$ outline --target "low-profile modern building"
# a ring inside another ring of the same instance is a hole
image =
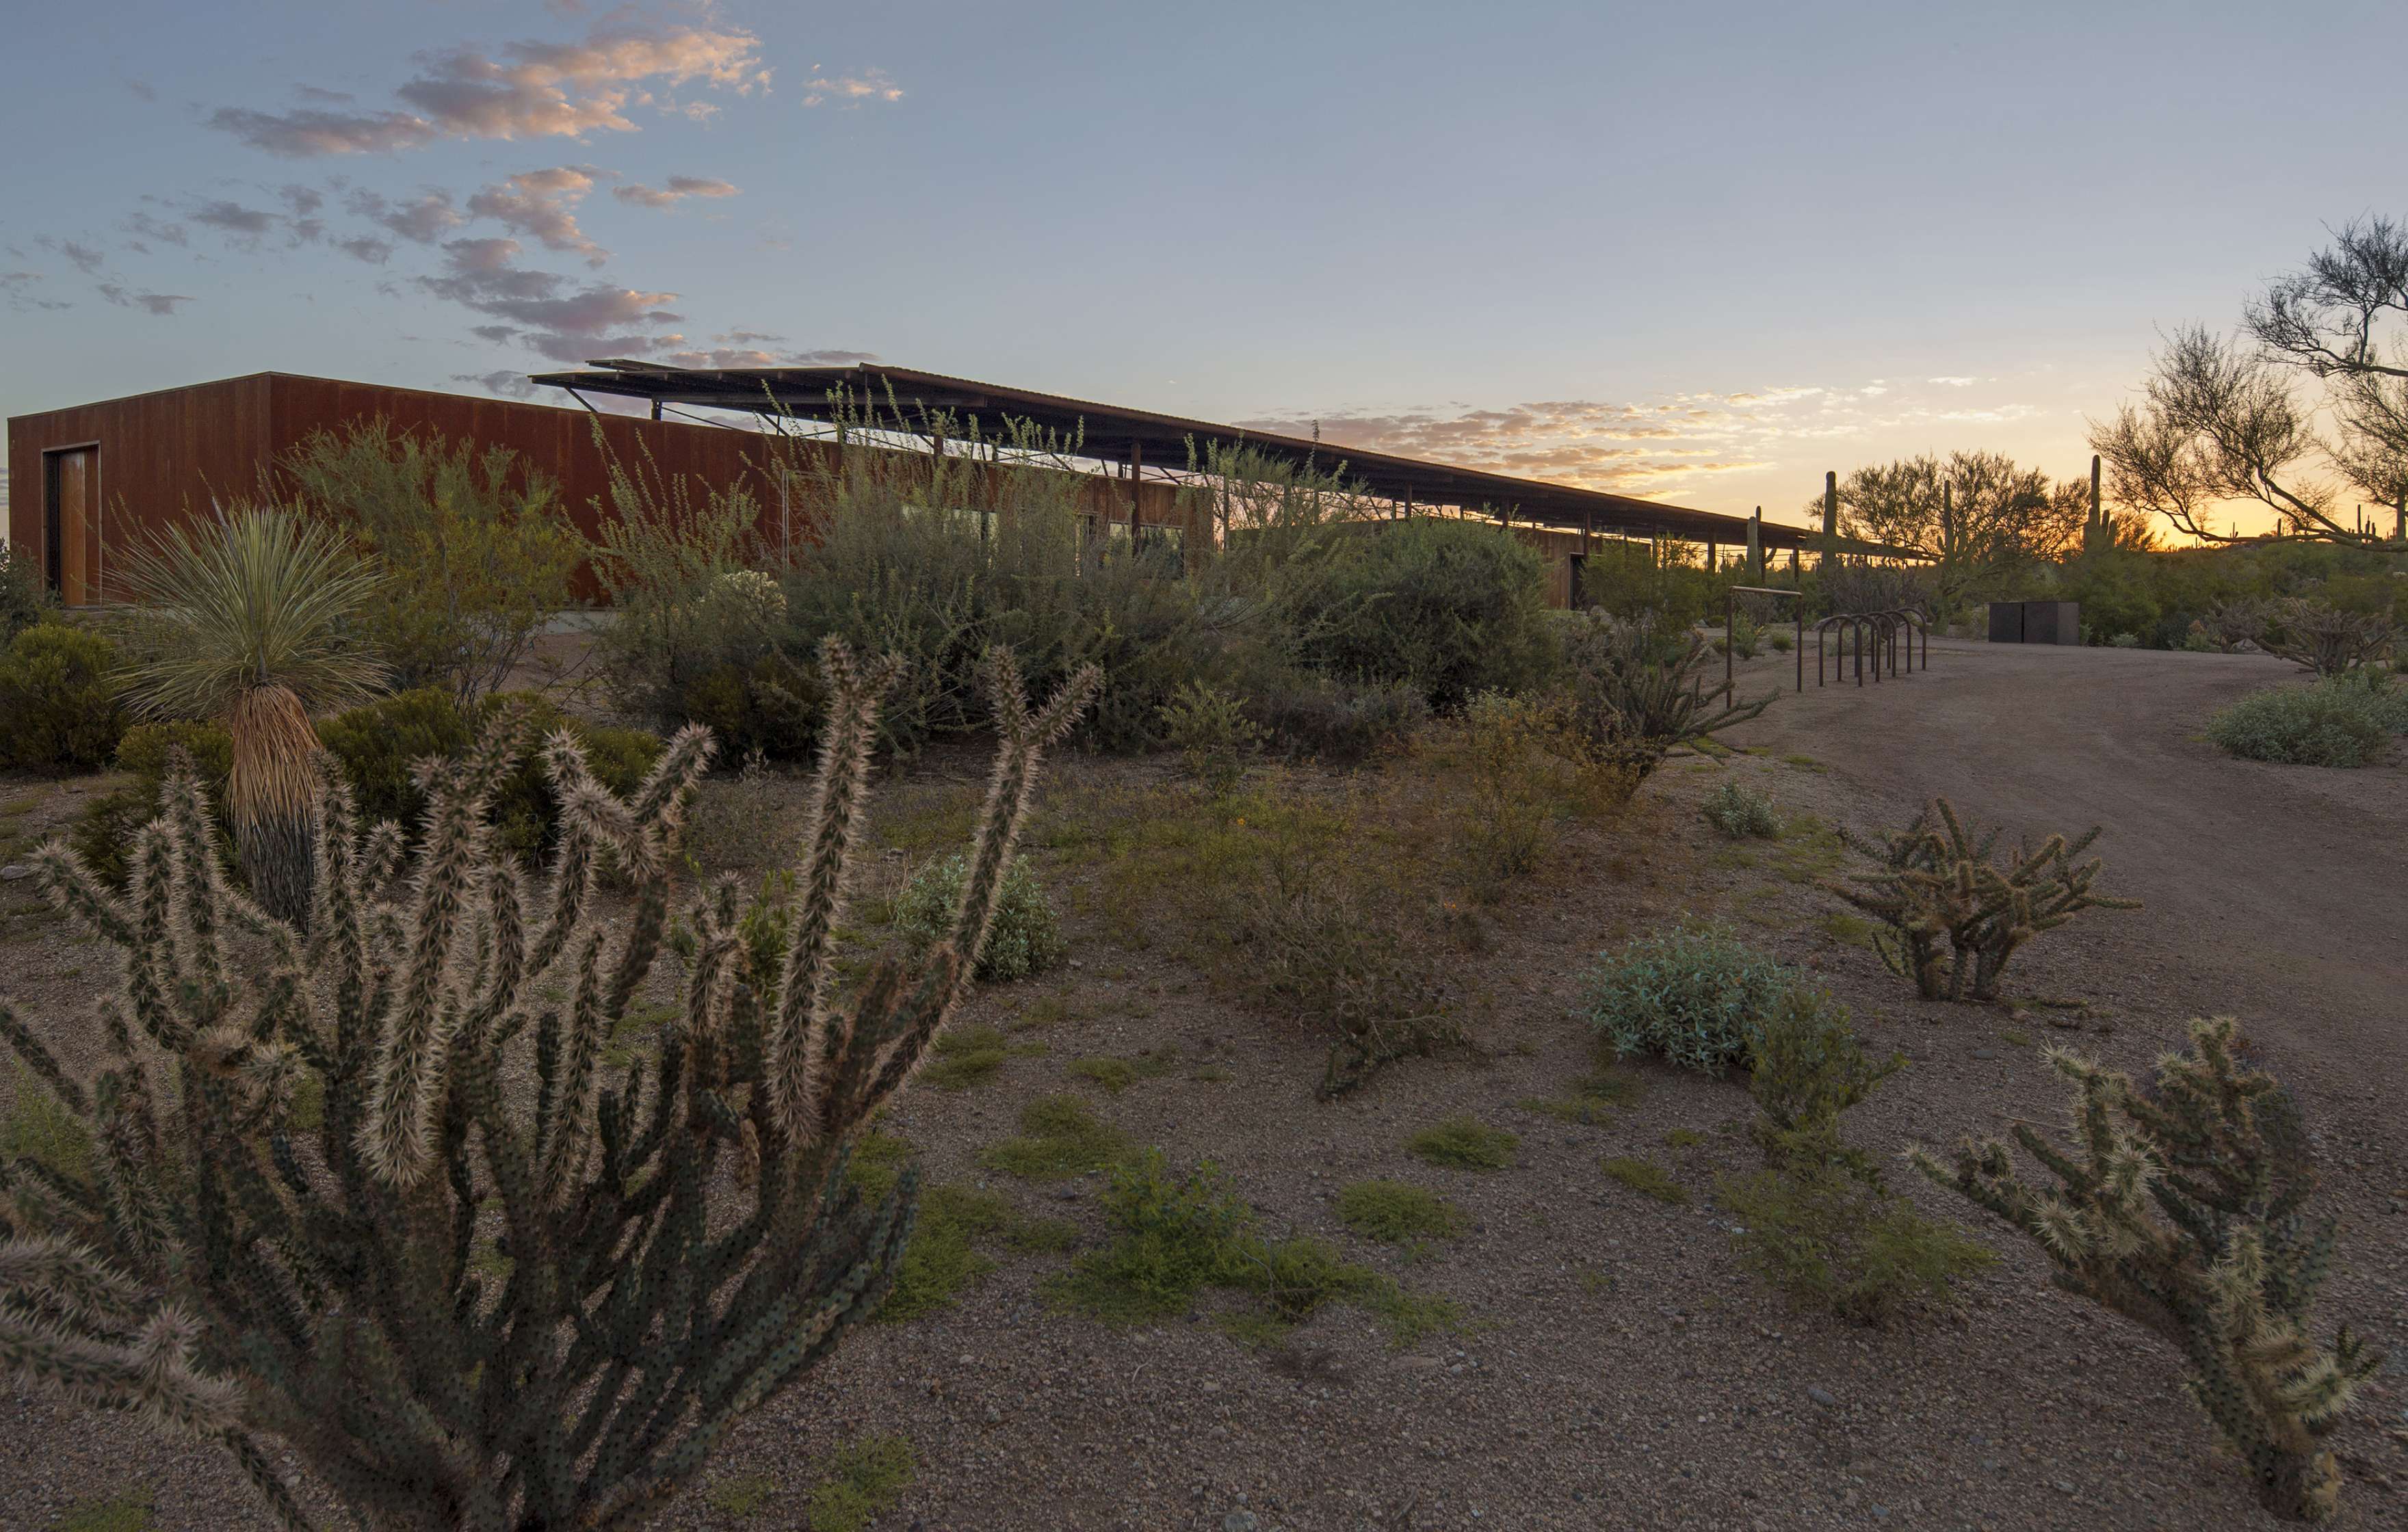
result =
[[[792,471],[840,451],[831,437],[783,438],[776,455],[758,427],[766,417],[806,427],[829,420],[834,397],[895,403],[910,419],[930,410],[993,422],[1009,416],[1081,442],[1077,456],[1091,471],[1089,522],[1099,532],[1174,530],[1181,538],[1212,536],[1184,486],[1197,451],[1244,445],[1269,457],[1335,466],[1397,512],[1476,515],[1502,521],[1549,555],[1556,604],[1578,604],[1581,568],[1598,537],[1676,538],[1732,555],[1748,546],[1752,521],[1595,491],[1397,457],[884,365],[705,371],[612,360],[534,379],[577,401],[566,408],[268,372],[17,417],[8,420],[9,541],[36,559],[69,607],[120,599],[126,555],[165,527],[272,491],[277,463],[314,432],[381,416],[395,427],[509,448],[560,483],[563,509],[591,535],[608,511],[610,463],[642,464],[664,478],[753,490],[774,536],[810,527],[811,508],[792,504],[813,476]],[[1766,557],[1820,544],[1809,529],[1756,521],[1752,528]],[[591,394],[647,402],[651,418],[595,410]],[[1851,544],[1846,551],[1885,555],[1892,551]]]

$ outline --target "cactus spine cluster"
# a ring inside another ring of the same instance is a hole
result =
[[[415,857],[393,823],[362,829],[348,787],[322,766],[307,935],[223,883],[213,826],[189,768],[170,782],[162,817],[139,834],[129,896],[115,899],[57,842],[36,859],[46,892],[123,953],[125,985],[95,1016],[111,1057],[87,1089],[1,1004],[0,1031],[93,1138],[90,1174],[21,1156],[0,1169],[0,1362],[99,1405],[130,1407],[227,1443],[286,1526],[307,1525],[304,1509],[254,1440],[280,1436],[351,1513],[374,1526],[488,1529],[634,1525],[696,1472],[739,1415],[797,1380],[883,1296],[911,1230],[916,1178],[871,1204],[844,1177],[851,1139],[910,1074],[963,997],[1046,747],[1066,731],[1099,684],[1092,667],[1034,711],[1009,655],[991,656],[987,676],[1001,742],[952,933],[912,969],[882,965],[843,1006],[830,993],[834,938],[851,885],[880,696],[892,673],[829,643],[822,658],[831,694],[799,886],[791,906],[742,905],[732,881],[701,892],[671,932],[670,856],[683,804],[712,750],[702,729],[679,733],[632,800],[599,786],[566,731],[541,748],[565,811],[560,852],[536,887],[492,840],[484,809],[519,748],[505,722],[459,764],[425,763],[430,806]],[[619,1071],[603,1055],[666,943],[685,956],[681,1013]],[[606,857],[631,875],[637,892],[624,920],[600,918],[595,883]]]
[[[1945,798],[1935,798],[1903,832],[1885,832],[1872,840],[1842,829],[1842,838],[1851,848],[1881,864],[1881,870],[1825,887],[1882,923],[1872,932],[1876,950],[1889,970],[1914,981],[1923,999],[1991,1001],[2013,953],[2042,932],[2062,925],[2086,908],[2137,909],[2141,902],[2092,893],[2101,861],[2075,862],[2101,832],[2097,826],[2071,841],[2054,834],[2036,850],[2027,846],[2004,867],[1989,862],[2001,832],[1995,826],[1975,839]]]
[[[2384,1358],[2343,1327],[2329,1350],[2311,1336],[2314,1303],[2333,1262],[2336,1221],[2305,1211],[2316,1180],[2296,1101],[2268,1074],[2244,1063],[2238,1023],[2222,1018],[2192,1022],[2190,1051],[2161,1056],[2150,1089],[2063,1050],[2049,1060],[2075,1086],[2071,1154],[2025,1124],[2014,1129],[2016,1140],[2058,1183],[2036,1190],[2017,1178],[2009,1147],[1996,1140],[1968,1141],[1948,1166],[1918,1148],[1909,1157],[1927,1174],[2034,1238],[2056,1266],[2055,1281],[2179,1345],[2190,1362],[2189,1391],[2250,1470],[2261,1504],[2286,1520],[2325,1521],[2335,1511],[2341,1473],[2323,1441]]]

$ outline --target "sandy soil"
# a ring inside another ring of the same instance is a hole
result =
[[[2229,762],[2192,737],[2212,707],[2284,673],[2268,659],[1940,643],[1930,672],[1876,689],[1809,689],[1732,737],[1753,752],[1725,768],[1672,762],[1620,824],[1569,832],[1554,865],[1502,915],[1490,951],[1463,958],[1465,988],[1484,994],[1490,1064],[1412,1063],[1334,1106],[1312,1102],[1321,1042],[1231,1011],[1160,949],[1128,952],[1074,922],[1078,967],[1057,980],[983,992],[968,1021],[1007,1021],[1051,995],[1073,1013],[1038,1034],[1052,1049],[966,1094],[914,1090],[895,1114],[937,1177],[998,1186],[1028,1212],[1073,1219],[1099,1238],[1094,1180],[1043,1187],[989,1179],[974,1159],[1035,1095],[1079,1088],[1101,1116],[1182,1160],[1220,1160],[1274,1233],[1306,1231],[1466,1310],[1470,1327],[1398,1353],[1357,1310],[1328,1309],[1274,1354],[1247,1353],[1197,1315],[1129,1333],[1050,1310],[1038,1292],[1063,1256],[1012,1254],[948,1312],[860,1332],[835,1362],[744,1425],[707,1482],[665,1519],[675,1527],[801,1526],[815,1460],[863,1431],[908,1436],[924,1466],[881,1527],[896,1529],[1573,1527],[2247,1528],[2269,1526],[2180,1389],[2178,1359],[2128,1325],[2044,1286],[2042,1262],[1997,1228],[1974,1226],[2002,1254],[1956,1318],[1878,1331],[1797,1310],[1742,1270],[1711,1193],[1714,1173],[1752,1167],[1741,1086],[1650,1067],[1645,1097],[1601,1126],[1570,1126],[1516,1108],[1587,1068],[1584,1031],[1570,1012],[1581,966],[1599,947],[1693,910],[1730,918],[1775,954],[1813,970],[1854,1008],[1870,1046],[1904,1048],[1913,1066],[1850,1119],[1872,1149],[2062,1114],[2039,1046],[2062,1040],[2139,1068],[2197,1012],[2239,1013],[2320,1127],[2344,1255],[2324,1309],[2395,1348],[2392,1368],[2341,1439],[2352,1526],[2408,1526],[2408,1133],[2401,1123],[2407,769],[2324,772]],[[1698,823],[1694,804],[1728,769],[1793,810],[1861,825],[1899,822],[1934,791],[1975,816],[2037,831],[2105,823],[2106,887],[2149,901],[2142,913],[2092,915],[2019,958],[2011,992],[2092,1002],[2079,1030],[2054,1031],[2045,1011],[1927,1005],[1821,923],[1832,906],[1781,852],[1729,847]],[[0,1524],[40,1527],[80,1496],[149,1490],[165,1528],[256,1525],[241,1488],[211,1454],[22,1392],[1,1396]],[[1338,1186],[1374,1174],[1415,1181],[1456,1199],[1475,1225],[1414,1263],[1344,1233],[1327,1206]],[[38,1016],[89,990],[94,951],[33,916],[0,924],[0,974]],[[1413,1129],[1459,1110],[1521,1134],[1519,1163],[1493,1175],[1428,1167],[1401,1148]],[[1167,1044],[1227,1078],[1171,1074],[1111,1096],[1069,1080],[1068,1060]],[[1687,1208],[1650,1202],[1600,1175],[1601,1157],[1652,1156],[1692,1193]],[[712,1509],[710,1485],[756,1475],[777,1488],[749,1519]],[[1057,779],[1145,777],[1157,766],[1065,762]],[[882,795],[890,804],[976,762],[944,759]],[[73,809],[47,788],[19,835]],[[1790,673],[1770,657],[1747,666],[1755,689]],[[1956,1214],[1935,1188],[1905,1187],[1928,1212]]]

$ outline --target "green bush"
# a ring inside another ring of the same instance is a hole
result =
[[[531,694],[494,694],[464,709],[442,688],[422,687],[385,697],[320,723],[320,737],[346,773],[364,822],[389,818],[414,833],[426,803],[413,780],[412,764],[424,757],[452,758],[468,750],[482,727],[502,709],[521,709],[530,741],[566,726],[583,742],[595,778],[615,794],[628,795],[643,781],[662,746],[658,737],[642,731],[598,726],[570,718],[548,700]],[[522,858],[547,852],[556,838],[558,808],[538,761],[529,754],[506,780],[490,811],[498,844]]]
[[[19,634],[44,619],[57,605],[56,596],[48,590],[43,576],[30,553],[0,542],[0,644],[11,643]]]
[[[123,888],[129,869],[126,858],[137,831],[157,816],[171,750],[179,746],[191,755],[211,809],[223,823],[225,789],[232,763],[232,738],[222,726],[213,723],[176,722],[136,725],[122,735],[114,756],[117,769],[133,774],[135,781],[94,798],[82,812],[70,835],[73,846],[88,866],[113,888]],[[229,876],[240,881],[239,869],[229,847],[224,862]]]
[[[1542,556],[1501,527],[1468,520],[1419,517],[1399,523],[1366,524],[1330,566],[1329,577],[1282,613],[1295,658],[1310,667],[1356,680],[1403,682],[1412,685],[1435,708],[1453,709],[1481,691],[1526,691],[1541,685],[1552,671],[1557,652],[1545,599],[1546,566]]]
[[[1716,1197],[1741,1225],[1734,1238],[1745,1264],[1793,1297],[1858,1322],[1878,1324],[1916,1310],[1951,1309],[1956,1301],[1954,1283],[1994,1264],[1996,1255],[1955,1225],[1925,1218],[1903,1199],[1883,1194],[1839,1170],[1767,1170],[1716,1180]]]
[[[2408,727],[2408,692],[2393,691],[2378,673],[2364,681],[2354,676],[2330,678],[2305,688],[2285,687],[2256,693],[2217,712],[2208,723],[2207,737],[2232,755],[2273,763],[2354,768],[2369,765],[2381,754],[2390,734]]]
[[[1772,802],[1766,796],[1734,780],[1725,780],[1704,799],[1700,814],[1723,835],[1731,838],[1777,838],[1781,832],[1780,819]]]
[[[1719,925],[1704,924],[1634,939],[1601,957],[1584,977],[1584,1009],[1594,1027],[1618,1056],[1653,1054],[1683,1067],[1713,1073],[1747,1059],[1756,1029],[1791,987],[1794,976]]]
[[[1198,680],[1183,684],[1159,710],[1167,742],[1182,752],[1186,772],[1214,797],[1226,797],[1243,781],[1248,761],[1261,746],[1264,731],[1245,716],[1238,697]]]
[[[1459,1209],[1441,1196],[1407,1182],[1384,1180],[1352,1182],[1340,1190],[1335,1210],[1340,1222],[1357,1235],[1389,1243],[1408,1244],[1430,1238],[1452,1238],[1462,1233],[1467,1222]]]
[[[1068,941],[1052,903],[1026,860],[1014,860],[1004,875],[999,899],[978,964],[978,977],[996,982],[1025,979],[1057,966],[1068,955]],[[961,852],[918,869],[895,900],[895,927],[911,952],[924,952],[949,930],[969,875],[969,855]]]
[[[95,768],[108,762],[125,727],[112,672],[118,661],[115,647],[103,636],[62,623],[43,622],[19,631],[0,656],[0,765],[42,770]]]
[[[1429,706],[1421,691],[1408,682],[1360,681],[1298,669],[1283,672],[1251,691],[1247,711],[1286,755],[1312,758],[1336,766],[1351,765],[1404,746],[1429,722]]]
[[[1760,1146],[1772,1164],[1813,1170],[1837,1168],[1870,1185],[1879,1185],[1878,1172],[1868,1155],[1842,1141],[1837,1130],[1840,1117],[1906,1064],[1901,1053],[1876,1062],[1866,1055],[1850,1024],[1849,1011],[1823,992],[1793,986],[1768,1012],[1755,1033],[1750,1059],[1750,1091],[1762,1114],[1754,1128]]]

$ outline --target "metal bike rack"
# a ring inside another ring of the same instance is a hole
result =
[[[1895,609],[1873,612],[1835,614],[1815,623],[1818,686],[1826,684],[1826,662],[1830,661],[1831,674],[1845,681],[1852,665],[1856,684],[1863,687],[1869,670],[1872,681],[1878,685],[1885,671],[1894,679],[1928,667],[1929,620],[1914,609]],[[1800,674],[1802,679],[1802,632],[1801,628]]]

